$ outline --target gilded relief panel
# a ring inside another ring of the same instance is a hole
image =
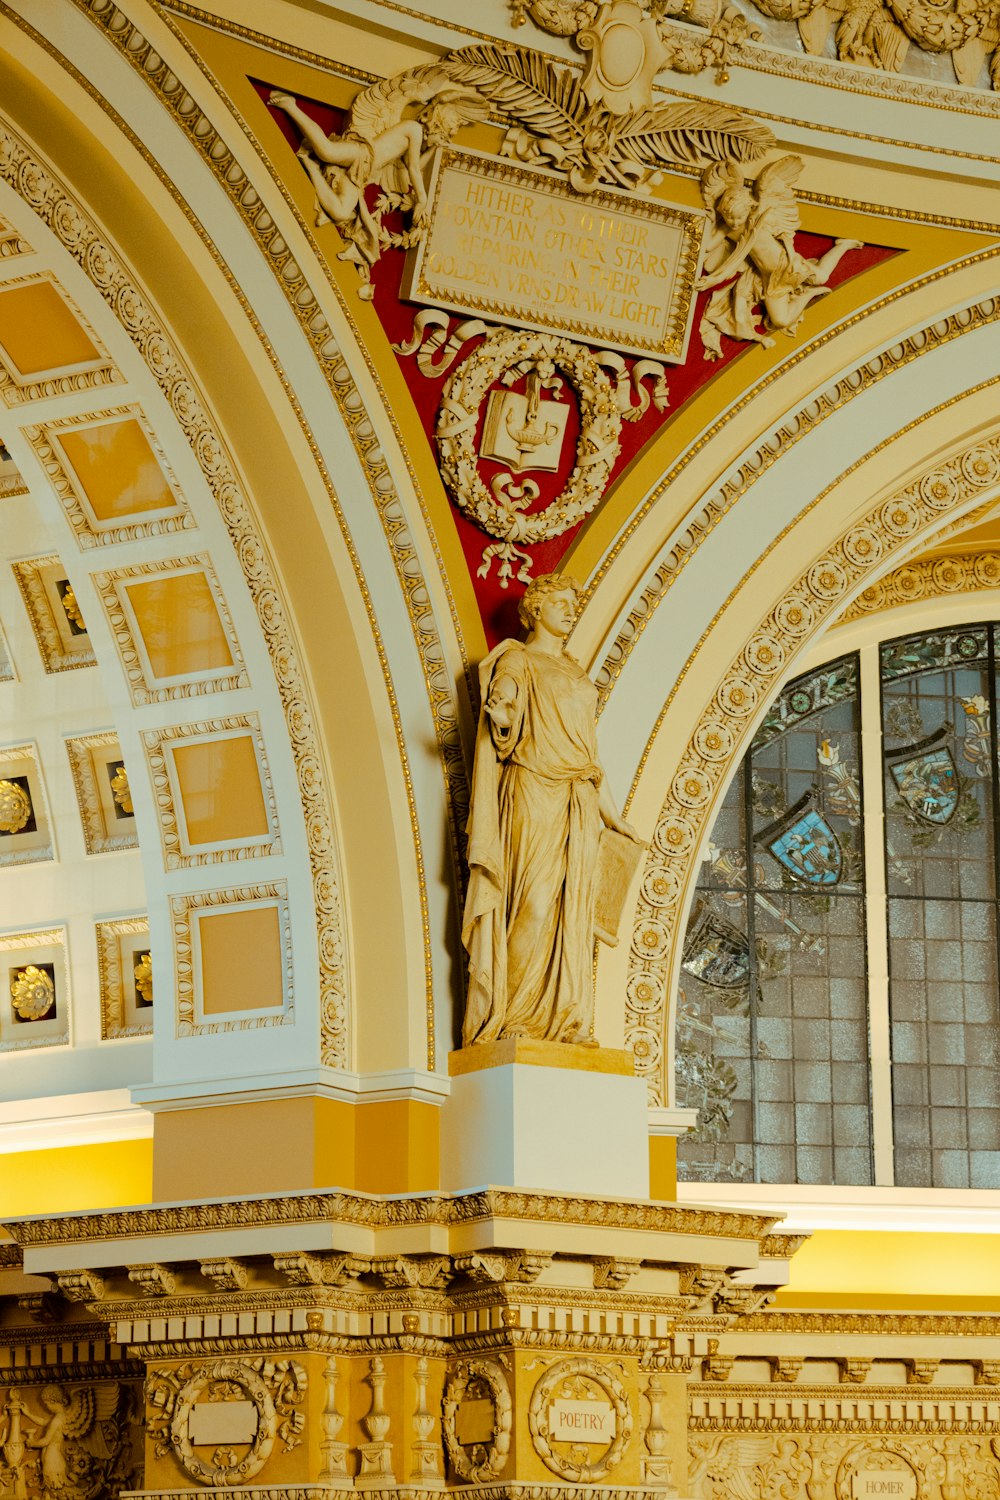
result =
[[[82,611],[74,590],[58,557],[51,555],[12,563],[12,569],[27,611],[46,673],[52,673],[95,665],[95,657]]]
[[[150,947],[148,918],[143,915],[100,922],[96,925],[101,1005],[101,1034],[103,1039],[110,1040],[137,1035],[151,1034],[153,1029],[153,967]]]
[[[37,747],[28,744],[0,748],[0,867],[55,859],[55,850],[47,803],[44,796]]]
[[[0,940],[0,1052],[66,1044],[70,1039],[70,1000],[64,928],[3,934]]]
[[[92,855],[139,847],[138,843],[131,789],[116,734],[107,732],[68,739],[66,743],[80,814],[86,852]]]
[[[142,737],[153,785],[167,870],[281,853],[276,797],[258,717],[250,714],[143,732]]]
[[[0,397],[9,408],[47,396],[97,388],[122,381],[105,348],[63,291],[47,276],[34,276],[3,284],[0,291]]]

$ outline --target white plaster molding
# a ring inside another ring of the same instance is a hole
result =
[[[648,1132],[651,1137],[681,1137],[696,1126],[699,1111],[693,1108],[671,1107],[655,1107],[648,1110]]]
[[[72,1094],[40,1099],[32,1098],[0,1104],[0,1155],[29,1151],[150,1139],[153,1132],[153,1116],[149,1111],[130,1102],[128,1089],[122,1088],[90,1093]]]
[[[419,1070],[403,1070],[365,1074],[317,1069],[302,1069],[264,1074],[239,1074],[239,1088],[233,1075],[192,1081],[142,1086],[132,1090],[132,1100],[153,1113],[177,1109],[204,1108],[248,1102],[291,1098],[304,1095],[351,1103],[367,1103],[406,1099],[439,1104],[450,1094],[451,1084],[449,1078]]]
[[[748,1184],[708,1185],[701,1183],[678,1183],[678,1201],[683,1207],[710,1207],[745,1212],[782,1214],[782,1220],[773,1231],[780,1234],[808,1234],[818,1230],[852,1230],[976,1234],[1000,1234],[1000,1191],[886,1188],[845,1188]]]

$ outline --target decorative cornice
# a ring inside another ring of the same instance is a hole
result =
[[[660,1233],[759,1240],[777,1220],[774,1216],[660,1204],[489,1189],[465,1195],[384,1199],[344,1192],[320,1193],[70,1215],[62,1218],[20,1220],[5,1227],[21,1247],[30,1247],[162,1235],[260,1228],[274,1225],[342,1223],[380,1229],[425,1225],[447,1226],[505,1219],[553,1224],[637,1230]]]
[[[936,1311],[925,1313],[891,1313],[880,1311],[866,1313],[794,1311],[777,1309],[738,1317],[731,1329],[732,1333],[761,1332],[777,1336],[791,1334],[812,1335],[891,1336],[912,1335],[938,1338],[951,1337],[1000,1338],[1000,1316],[993,1313],[948,1314]]]

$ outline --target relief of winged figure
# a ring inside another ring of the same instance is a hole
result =
[[[115,1414],[118,1404],[120,1387],[116,1382],[96,1387],[82,1387],[69,1391],[55,1384],[44,1385],[39,1394],[40,1404],[51,1415],[41,1422],[25,1411],[25,1419],[37,1428],[35,1435],[26,1438],[27,1447],[41,1450],[41,1476],[46,1492],[67,1489],[75,1483],[71,1471],[71,1453],[67,1452],[67,1444],[78,1444],[91,1459],[108,1460],[114,1455],[105,1438],[102,1424]]]
[[[800,157],[784,156],[770,161],[752,177],[736,162],[713,163],[702,175],[702,194],[715,226],[707,233],[704,271],[697,288],[714,290],[700,324],[706,359],[721,357],[721,335],[771,346],[776,331],[793,335],[807,306],[832,290],[824,284],[845,253],[860,246],[860,241],[839,238],[823,256],[813,260],[796,251],[793,240],[800,225],[798,205],[793,185],[803,168]]]
[[[805,49],[816,56],[824,54],[832,30],[837,54],[842,61],[898,72],[902,68],[911,40],[927,53],[950,53],[958,83],[971,88],[978,85],[984,64],[990,58],[990,79],[995,89],[1000,81],[1000,6],[996,0],[752,0],[758,11],[777,21],[796,22]]]
[[[411,246],[422,236],[427,200],[425,176],[433,148],[448,142],[462,125],[483,117],[483,106],[474,90],[457,85],[444,64],[422,65],[366,88],[354,99],[343,133],[327,135],[289,93],[273,91],[268,103],[283,110],[302,132],[303,142],[298,154],[316,189],[316,223],[335,222],[348,244],[339,258],[354,262],[362,276],[361,297],[371,299],[370,272],[385,245]],[[392,209],[410,210],[410,226],[400,234],[387,230],[381,219]],[[374,184],[382,190],[373,210],[366,202],[365,189]]]
[[[711,1449],[690,1480],[692,1490],[714,1500],[764,1500],[767,1486],[767,1473],[774,1456],[773,1444],[766,1436],[742,1436],[734,1438],[722,1438]]]

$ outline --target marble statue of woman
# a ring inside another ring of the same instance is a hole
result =
[[[482,710],[477,734],[468,845],[470,880],[461,935],[471,961],[463,1046],[517,1036],[594,1046],[592,961],[600,840],[605,826],[638,841],[633,829],[619,816],[598,763],[595,724],[597,689],[564,647],[576,614],[578,587],[571,578],[551,573],[531,582],[518,608],[528,633],[526,641],[504,640],[480,667]]]

